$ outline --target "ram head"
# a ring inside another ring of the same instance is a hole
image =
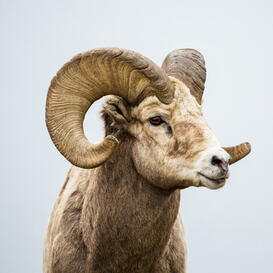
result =
[[[112,48],[94,50],[78,55],[62,67],[52,81],[48,93],[46,109],[46,121],[49,132],[54,143],[58,149],[73,165],[83,168],[94,168],[113,158],[113,154],[119,152],[122,145],[127,145],[127,151],[138,173],[142,175],[147,181],[157,187],[164,189],[185,188],[189,186],[204,186],[213,189],[223,186],[229,175],[229,165],[241,159],[250,152],[250,143],[245,143],[232,147],[222,147],[208,125],[202,114],[202,97],[206,76],[205,63],[202,54],[192,49],[182,49],[171,52],[166,58],[161,68],[148,59],[133,51]],[[83,133],[83,119],[89,107],[97,100],[106,95],[103,103],[106,135],[103,141],[97,144],[90,143]]]

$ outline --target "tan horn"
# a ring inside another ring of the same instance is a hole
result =
[[[205,62],[202,54],[197,51],[193,49],[179,49],[173,51],[167,55],[162,65],[162,69],[166,72],[168,76],[172,76],[178,79],[184,83],[190,90],[191,94],[196,98],[197,102],[201,105],[203,92],[205,87],[206,73]]]
[[[83,129],[83,120],[88,109],[92,103],[105,95],[117,95],[123,98],[130,104],[136,104],[148,95],[156,95],[161,102],[166,103],[170,103],[173,98],[173,86],[164,71],[150,60],[135,52],[116,48],[105,48],[92,50],[76,56],[61,68],[51,82],[48,92],[46,106],[46,124],[51,137],[56,147],[73,165],[84,168],[93,168],[103,163],[110,157],[117,147],[118,141],[115,136],[110,135],[105,137],[101,143],[97,144],[91,144],[85,136]]]
[[[228,147],[223,147],[223,148],[231,157],[231,159],[229,163],[230,165],[234,163],[243,158],[250,153],[251,149],[251,147],[250,143],[246,142],[244,143],[242,143],[236,146]]]

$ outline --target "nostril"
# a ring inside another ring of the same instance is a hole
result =
[[[221,161],[218,157],[214,155],[215,156],[213,156],[211,161],[212,165],[218,165],[222,162]]]
[[[211,160],[211,164],[214,165],[218,166],[219,167],[225,171],[229,170],[228,169],[228,162],[225,161],[225,160],[218,157],[214,155]]]

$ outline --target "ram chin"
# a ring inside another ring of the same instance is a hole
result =
[[[201,174],[199,174],[200,176],[200,186],[203,186],[208,188],[211,189],[215,190],[220,188],[224,186],[227,178],[215,179],[211,178],[211,179],[208,177]]]

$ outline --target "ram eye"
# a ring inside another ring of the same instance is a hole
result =
[[[150,118],[149,121],[152,125],[157,126],[165,122],[161,119],[161,117],[160,116],[157,116]]]

